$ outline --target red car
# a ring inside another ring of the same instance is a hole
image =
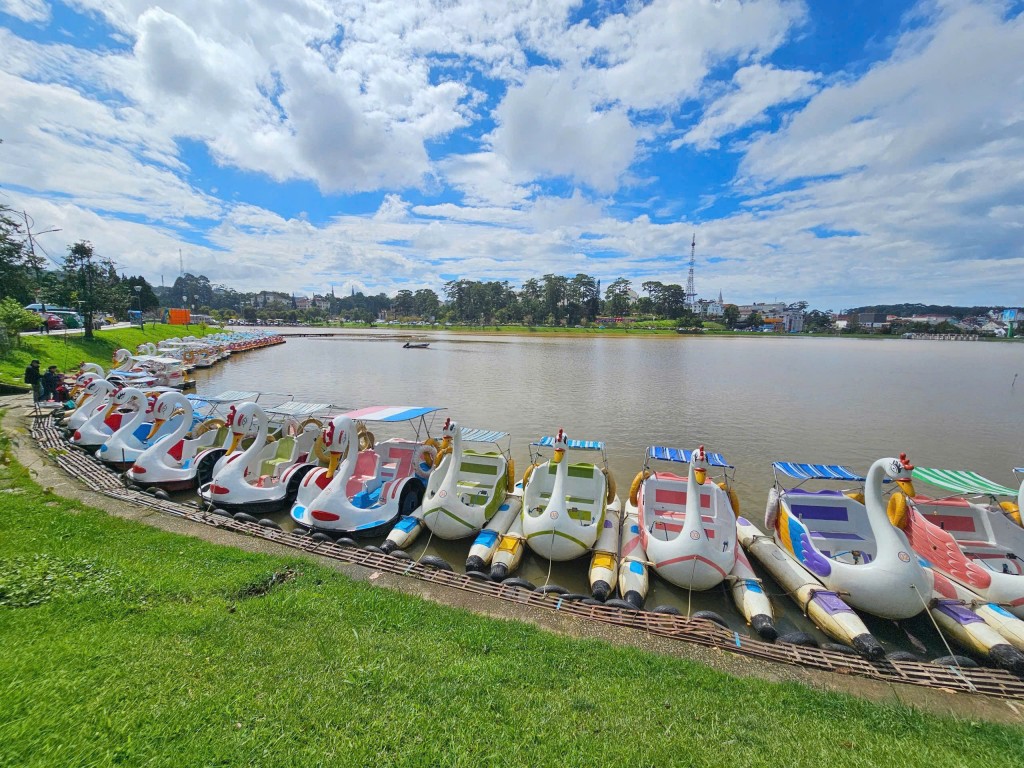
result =
[[[45,320],[48,330],[61,330],[66,327],[64,321],[59,316],[48,313],[40,315],[40,326]]]

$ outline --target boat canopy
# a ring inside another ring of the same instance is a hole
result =
[[[395,422],[410,421],[444,409],[439,407],[395,406],[374,406],[351,411],[343,414],[354,420],[382,422]]]
[[[689,463],[691,459],[692,451],[683,449],[659,446],[650,446],[647,450],[647,458],[682,463]],[[705,452],[709,465],[733,469],[732,465],[728,464],[721,453]]]
[[[840,465],[814,464],[778,461],[773,463],[774,470],[792,478],[800,480],[808,480],[812,479],[858,481],[863,482],[865,478],[855,473],[847,467]]]
[[[462,427],[461,430],[461,439],[466,441],[477,442],[497,443],[500,440],[509,437],[509,433],[501,431],[492,431]]]
[[[308,403],[293,401],[288,401],[275,406],[265,408],[265,413],[300,419],[332,409],[332,405],[323,403]]]
[[[600,441],[590,441],[571,439],[566,440],[567,447],[574,449],[587,450],[604,450],[604,443]],[[556,438],[551,436],[546,436],[531,444],[535,446],[550,447],[554,447]]]
[[[913,479],[923,481],[935,486],[962,494],[975,494],[1016,496],[1018,491],[998,484],[985,478],[974,472],[962,470],[949,470],[921,467],[915,467],[913,471]]]
[[[186,397],[194,403],[199,403],[203,402],[213,404],[218,404],[242,401],[249,401],[256,402],[262,393],[257,392],[230,390],[214,396],[188,395]]]

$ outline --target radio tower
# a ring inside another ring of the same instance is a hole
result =
[[[695,267],[695,232],[692,237],[691,248],[691,255],[689,263],[689,267],[687,283],[685,294],[685,301],[690,310],[696,312],[697,308],[697,295],[695,289],[694,275]]]

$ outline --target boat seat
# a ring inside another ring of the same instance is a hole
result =
[[[294,438],[288,437],[284,437],[276,442],[274,451],[271,457],[262,461],[260,467],[260,476],[276,476],[283,465],[289,465],[293,463],[296,446]]]
[[[413,473],[413,456],[418,444],[407,441],[393,443],[389,441],[378,445],[376,450],[384,450],[380,472],[381,478],[385,481],[406,477]]]
[[[355,498],[361,494],[367,494],[379,490],[382,484],[381,475],[382,464],[380,455],[371,449],[359,452],[353,473],[346,486],[346,495],[358,506]],[[372,506],[372,502],[364,499],[366,506]]]

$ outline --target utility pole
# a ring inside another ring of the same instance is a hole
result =
[[[31,264],[36,273],[36,282],[40,279],[41,261],[36,253],[35,246],[35,237],[39,235],[62,231],[58,228],[53,228],[33,234],[32,229],[34,221],[27,213],[27,211],[21,211],[25,226],[26,237],[29,248]]]
[[[695,289],[694,273],[695,271],[695,231],[692,237],[688,276],[685,297],[685,301],[688,307],[692,312],[696,312],[697,306],[697,295]]]

